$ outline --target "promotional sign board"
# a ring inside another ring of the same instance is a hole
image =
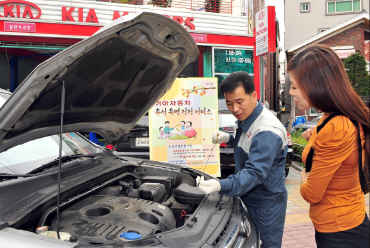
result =
[[[268,52],[268,17],[267,8],[263,8],[263,9],[257,12],[255,20],[256,20],[256,56],[259,56],[264,54]]]
[[[195,169],[200,170],[214,176],[220,176],[220,165],[219,146],[211,142],[212,136],[218,129],[218,111],[217,82],[217,78],[179,78],[174,83],[170,90],[153,106],[149,112],[149,129],[150,159],[156,161],[167,162],[175,164],[185,165]]]

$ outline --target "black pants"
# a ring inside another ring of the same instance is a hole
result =
[[[369,220],[366,214],[363,223],[356,227],[355,228],[344,231],[332,233],[322,233],[315,231],[315,236],[317,248],[369,248],[369,235],[370,229]]]

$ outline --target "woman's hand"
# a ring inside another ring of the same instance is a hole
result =
[[[301,134],[301,135],[304,139],[309,140],[312,134],[313,130],[313,128],[310,128],[308,129]]]

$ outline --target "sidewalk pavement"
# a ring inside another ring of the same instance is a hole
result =
[[[288,200],[287,209],[284,232],[283,237],[282,248],[316,248],[315,240],[314,235],[314,229],[311,221],[309,217],[309,205],[300,195],[299,189],[300,187],[300,172],[295,169],[291,166],[289,174],[286,180],[286,185],[288,192]]]
[[[286,185],[288,192],[288,200],[287,209],[284,232],[283,237],[282,248],[316,248],[314,233],[314,228],[311,221],[309,217],[309,205],[300,195],[300,172],[295,169],[291,166],[289,174],[286,180]],[[369,215],[369,193],[366,197],[367,207],[367,212]]]

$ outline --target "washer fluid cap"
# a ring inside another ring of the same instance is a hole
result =
[[[127,240],[137,240],[142,238],[142,237],[139,233],[135,232],[124,232],[120,234],[120,238],[123,238]]]

